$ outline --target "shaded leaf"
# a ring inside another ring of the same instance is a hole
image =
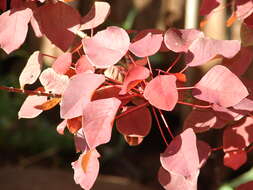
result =
[[[40,105],[35,106],[36,109],[39,109],[44,111],[49,110],[56,106],[61,100],[61,98],[53,98],[49,100],[47,100],[47,101]]]
[[[81,129],[82,125],[82,118],[80,115],[79,117],[71,118],[72,119],[67,119],[67,127],[70,133],[74,134],[77,133],[78,130]]]
[[[242,184],[235,189],[237,190],[252,190],[253,188],[253,181],[249,181],[249,182]]]
[[[240,168],[247,160],[247,153],[243,150],[237,150],[239,151],[226,152],[224,156],[224,165],[233,169],[234,170],[236,170]]]
[[[56,129],[57,131],[60,135],[64,135],[64,131],[67,125],[67,120],[63,120],[62,122],[58,124]]]
[[[78,60],[76,63],[75,69],[76,67],[76,73],[89,72],[94,73],[95,71],[95,69],[90,62],[86,55],[82,55]]]

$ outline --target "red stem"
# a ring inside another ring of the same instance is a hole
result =
[[[119,115],[116,116],[115,119],[118,119],[128,114],[129,113],[133,112],[142,108],[148,105],[149,103],[150,102],[146,102],[144,103],[139,105],[134,107],[135,108],[132,108],[124,112]]]
[[[4,90],[10,92],[20,93],[30,95],[46,96],[49,97],[60,98],[63,97],[59,94],[55,94],[47,93],[36,90],[25,90],[17,88],[10,87],[0,86],[0,90]]]
[[[186,102],[180,101],[177,102],[177,103],[190,106],[193,107],[207,109],[207,108],[211,108],[211,105],[205,105],[207,106],[202,105],[198,105]]]
[[[165,142],[166,146],[170,146],[169,145],[162,130],[158,117],[156,112],[154,108],[155,107],[152,107],[152,111],[155,117],[159,130],[164,142]]]
[[[176,58],[171,65],[167,70],[166,73],[168,73],[176,64],[179,60],[181,58],[182,54],[179,54]]]
[[[48,57],[55,59],[57,59],[57,57],[46,54],[43,53],[40,55]]]
[[[178,73],[182,73],[190,66],[187,65]]]
[[[71,51],[72,54],[76,52],[82,47],[82,42],[80,45],[75,48]]]
[[[170,129],[170,127],[169,127],[165,118],[161,110],[159,108],[158,110],[163,121],[172,139],[174,139],[174,136]]]
[[[195,88],[194,86],[190,87],[178,87],[177,90],[191,90]]]
[[[222,150],[223,148],[223,146],[219,146],[221,147],[213,148],[211,150],[212,152]]]
[[[153,78],[153,74],[151,64],[148,57],[147,56],[147,61],[148,65],[151,75],[152,79]]]

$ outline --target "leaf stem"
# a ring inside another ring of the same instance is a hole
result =
[[[151,75],[152,79],[153,77],[153,73],[151,65],[149,58],[150,57],[147,57],[147,61],[148,65]]]
[[[171,65],[166,71],[167,74],[176,64],[179,60],[181,58],[182,54],[179,54],[176,58]]]
[[[57,59],[57,57],[53,56],[43,53],[40,55],[44,56],[49,57],[53,59]]]
[[[10,92],[20,93],[30,95],[46,96],[49,97],[60,98],[63,97],[59,94],[55,94],[42,92],[37,90],[26,90],[12,87],[0,86],[0,90],[4,90]]]
[[[194,86],[190,87],[178,87],[177,90],[191,90],[195,88]]]
[[[169,127],[165,118],[161,110],[159,108],[158,110],[163,121],[172,139],[174,139],[174,136],[171,130],[170,131],[170,127]]]
[[[183,105],[185,105],[197,108],[203,108],[204,109],[211,108],[211,105],[198,105],[186,102],[180,101],[176,102]]]
[[[134,107],[135,108],[132,108],[116,116],[115,119],[118,119],[128,114],[129,113],[133,112],[142,108],[148,105],[149,103],[150,102],[146,102],[144,103],[139,105]]]
[[[185,72],[185,70],[190,66],[186,65],[179,73],[181,73]]]
[[[212,148],[211,150],[212,152],[222,150],[223,148],[223,146],[219,146],[221,147]]]
[[[156,112],[153,106],[152,107],[152,111],[155,117],[159,130],[164,142],[165,142],[166,146],[170,146],[169,145],[162,130],[158,117]]]

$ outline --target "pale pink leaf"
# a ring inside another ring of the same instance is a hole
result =
[[[176,87],[176,77],[172,75],[159,75],[150,81],[147,85],[144,91],[144,96],[149,102],[149,103],[158,108],[164,110],[169,111],[173,110],[178,100],[178,93]]]
[[[249,117],[246,117],[246,118],[240,121],[239,121],[235,124],[226,128],[223,133],[223,148],[224,152],[234,151],[243,149],[253,143],[253,118]]]
[[[40,74],[42,65],[42,57],[39,51],[35,51],[30,57],[26,65],[22,71],[19,77],[20,88],[21,86],[22,90],[26,84],[33,84],[38,78]]]
[[[89,72],[93,73],[95,72],[95,68],[93,66],[90,62],[86,55],[82,55],[78,60],[76,63],[75,67],[76,69],[76,73]]]
[[[121,101],[116,98],[107,98],[109,99],[104,99],[96,100],[91,102],[84,108],[83,113],[83,123],[82,123],[84,135],[89,148],[93,149],[99,145],[104,144],[110,141],[111,137],[111,133],[115,116],[121,103]]]
[[[236,2],[235,0],[236,13],[236,17],[242,20],[246,18],[250,15],[252,14],[253,10],[253,4],[252,0],[237,0]]]
[[[31,9],[27,8],[26,9],[22,9],[14,11],[9,10],[0,15],[0,47],[8,54],[17,49],[24,43],[27,34],[28,28],[28,24],[32,16],[32,12]]]
[[[94,28],[98,26],[103,23],[106,19],[110,12],[110,4],[106,2],[95,2],[93,6],[89,12],[88,13],[88,14],[83,17],[81,21],[82,21],[82,23],[79,30],[85,30]]]
[[[50,41],[58,47],[64,51],[65,51],[69,48],[73,41],[75,37],[75,34],[70,31],[71,29],[79,24],[80,24],[80,16],[77,10],[66,4],[62,2],[58,2],[54,4],[52,3],[44,4],[44,5],[38,8],[34,15],[36,19],[43,34],[45,34]]]
[[[200,166],[199,156],[198,154],[196,136],[193,130],[189,128],[190,129],[187,129],[178,136],[173,139],[171,143],[167,147],[164,153],[161,154],[160,159],[163,168],[170,172],[174,174],[183,176],[186,179],[191,181],[195,179],[196,175],[198,175]]]
[[[68,86],[63,95],[61,106],[60,114],[62,119],[63,118],[68,119],[80,116],[82,115],[84,107],[89,103],[94,92],[105,80],[104,76],[99,74],[85,73],[81,73],[76,75],[71,78]]]
[[[58,124],[56,129],[57,131],[60,135],[64,135],[64,131],[67,125],[67,120],[63,120],[62,122]]]
[[[163,39],[163,38],[162,34],[155,34],[149,33],[141,39],[130,44],[129,49],[133,54],[139,57],[145,57],[153,55],[160,49]]]
[[[39,38],[43,36],[43,34],[39,26],[39,24],[35,17],[33,16],[32,15],[31,20],[30,22],[34,32],[37,38],[38,37]]]
[[[67,87],[69,83],[69,79],[68,76],[56,73],[52,68],[46,68],[41,74],[39,78],[40,81],[43,86],[47,92],[51,92],[57,94],[61,94],[64,92]]]
[[[230,70],[225,67],[221,65],[216,65],[209,70],[195,86],[195,89],[193,90],[193,94],[195,98],[212,103],[218,104],[219,105],[223,107],[228,107],[233,106],[240,102],[243,99],[249,94],[247,89],[237,76],[230,71]]]
[[[42,96],[32,95],[33,96],[28,96],[23,103],[18,113],[18,118],[34,118],[38,116],[39,114],[43,112],[43,110],[37,109],[36,110],[35,106],[40,105],[47,101],[47,97],[46,96]]]
[[[90,38],[85,38],[82,40],[83,44],[83,47],[84,51],[92,64],[98,68],[107,68],[117,63],[127,52],[129,47],[130,41],[129,37],[126,31],[121,28],[114,26],[110,26],[112,27],[107,27],[106,29],[99,32],[94,36]]]
[[[195,40],[201,37],[204,37],[204,34],[201,32],[195,29],[178,29],[172,28],[168,30],[167,30],[164,37],[164,41],[167,48],[175,52],[187,52],[189,47],[192,43]]]
[[[247,152],[243,150],[236,150],[238,151],[227,152],[225,153],[224,158],[224,165],[233,169],[234,170],[236,170],[240,168],[247,160]]]
[[[196,175],[194,180],[192,181],[187,180],[184,176],[173,173],[169,173],[168,171],[161,167],[160,168],[158,174],[158,179],[160,183],[163,187],[166,190],[197,190],[197,181],[198,175]]]
[[[78,183],[82,188],[86,190],[90,190],[92,187],[98,175],[99,169],[99,160],[98,162],[99,153],[95,150],[90,151],[92,152],[86,153],[82,153],[77,161],[71,163],[73,164],[71,164],[74,171],[74,179],[77,185]],[[87,162],[85,165],[85,169],[84,167],[84,163],[82,162]],[[87,159],[85,158],[88,156],[89,156]]]
[[[54,70],[56,72],[60,74],[65,74],[69,69],[71,65],[72,61],[72,54],[69,52],[67,52],[61,55],[56,59],[52,65],[52,67]]]
[[[128,71],[127,75],[125,76],[121,91],[120,90],[119,94],[122,95],[127,93],[129,84],[135,81],[142,80],[143,80],[149,77],[150,73],[149,69],[146,68],[146,67],[138,65],[135,65],[131,67]]]
[[[190,45],[189,50],[186,55],[186,62],[188,66],[193,67],[201,65],[214,58],[218,55],[220,55],[227,58],[231,58],[236,55],[239,51],[241,47],[239,41],[235,40],[218,40],[207,38],[198,38]]]

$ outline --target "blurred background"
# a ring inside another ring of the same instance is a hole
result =
[[[57,133],[55,129],[60,120],[59,115],[59,107],[43,113],[35,119],[24,119],[18,120],[17,114],[22,103],[26,97],[22,95],[0,91],[0,190],[39,190],[43,189],[80,190],[79,186],[74,184],[73,173],[70,164],[78,158],[75,150],[72,136],[69,134],[62,136]],[[154,121],[151,133],[145,138],[142,144],[136,147],[129,147],[119,133],[114,129],[111,142],[100,147],[98,151],[102,154],[101,161],[100,175],[93,189],[97,190],[108,189],[142,189],[153,190],[162,189],[157,180],[157,171],[160,166],[159,155],[164,151],[165,146]],[[198,17],[198,11],[201,1],[194,0],[108,0],[111,6],[111,13],[105,24],[101,26],[96,30],[104,29],[107,25],[116,25],[128,29],[135,29],[140,30],[154,28],[165,30],[170,27],[183,28],[199,28],[199,22],[205,18]],[[18,77],[32,52],[39,49],[44,53],[56,56],[62,53],[59,49],[53,47],[46,38],[37,39],[31,29],[25,43],[20,49],[7,55],[0,49],[0,85],[7,86],[19,87]],[[235,172],[223,166],[223,153],[219,151],[212,155],[201,172],[199,179],[199,189],[212,190],[218,189],[223,190],[229,190],[248,180],[253,180],[253,174],[251,170],[252,160]],[[240,39],[240,22],[235,22],[230,28],[226,28],[226,21],[232,13],[227,1],[222,1],[221,5],[209,19],[203,30],[207,35],[216,39]],[[181,130],[184,119],[190,109],[185,107],[177,106],[175,111],[166,114],[166,119],[176,135]],[[158,54],[150,58],[154,69],[166,67],[176,59],[177,55],[171,52]],[[210,143],[214,147],[221,144],[222,132],[217,130],[202,134],[198,138]],[[196,82],[208,68],[217,63],[217,59],[200,68],[190,70],[187,74],[191,77],[189,84]],[[76,0],[70,4],[77,8],[83,16],[91,7],[94,1],[90,0]],[[53,61],[49,59],[44,62],[49,64]],[[174,68],[174,71],[180,70],[180,68]]]

